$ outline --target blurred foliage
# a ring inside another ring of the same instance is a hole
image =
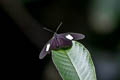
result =
[[[20,0],[24,3],[28,3],[34,0]]]
[[[20,0],[23,2],[21,3],[27,4],[32,2],[36,2],[41,0]]]
[[[118,18],[119,14],[117,14],[119,10],[119,8],[117,6],[118,0],[93,0],[92,6],[91,9],[91,16],[92,16],[90,20],[91,20],[91,22],[92,26],[90,27],[94,28],[92,29],[96,31],[96,33],[103,34],[109,34],[115,31],[118,26],[117,25]]]

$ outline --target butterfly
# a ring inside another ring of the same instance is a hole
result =
[[[40,53],[39,58],[42,59],[48,54],[50,54],[51,50],[56,50],[57,49],[71,47],[72,45],[72,40],[80,40],[85,38],[86,37],[82,34],[78,33],[74,33],[68,32],[70,33],[65,33],[57,34],[58,29],[59,29],[62,24],[62,21],[57,28],[55,32],[52,31],[52,30],[45,28],[44,29],[54,33],[54,34],[52,38],[45,44],[47,45],[45,45]]]

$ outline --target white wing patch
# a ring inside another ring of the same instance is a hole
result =
[[[47,44],[46,51],[49,51],[50,47],[50,44]]]
[[[66,39],[73,40],[73,37],[69,34],[64,37],[68,38]]]

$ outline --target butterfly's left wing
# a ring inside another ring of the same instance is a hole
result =
[[[48,44],[45,45],[40,53],[39,58],[42,59],[48,54],[50,54],[51,50],[54,50],[62,48],[70,47],[72,45],[72,41],[71,41],[67,39],[63,37],[65,36],[59,36],[59,34],[58,34],[55,36],[46,43]]]
[[[40,51],[39,59],[43,59],[48,53],[50,53],[51,41],[50,39],[43,48],[41,52]]]

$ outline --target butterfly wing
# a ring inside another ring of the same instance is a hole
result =
[[[54,37],[48,41],[46,45],[45,45],[40,53],[39,58],[39,59],[43,59],[47,54],[50,54],[50,51],[56,49],[57,49],[58,44],[56,38],[57,37]]]
[[[52,40],[49,40],[46,45],[45,45],[40,53],[39,58],[39,59],[43,59],[49,52],[50,54],[50,49],[51,45],[50,47],[51,41]]]
[[[43,59],[47,54],[47,52],[45,50],[46,46],[45,45],[40,53],[39,58],[39,59]]]
[[[80,40],[85,38],[85,35],[78,33],[61,33],[63,34],[58,34],[65,37],[66,38],[70,40]]]
[[[85,35],[78,33],[70,33],[72,37],[73,35],[73,40],[80,40],[85,38]]]
[[[57,34],[57,37],[56,42],[57,40],[56,45],[58,45],[58,49],[59,48],[69,47],[72,46],[72,41],[70,40],[80,40],[85,38],[86,37],[82,34],[78,33],[64,33],[60,34]]]

